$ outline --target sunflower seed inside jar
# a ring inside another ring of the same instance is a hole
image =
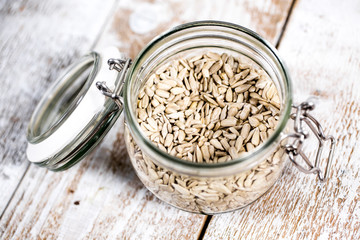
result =
[[[223,53],[208,52],[204,54],[174,60],[169,64],[162,65],[148,78],[138,95],[136,114],[138,122],[144,134],[160,149],[176,157],[184,160],[198,163],[213,164],[231,161],[254,150],[265,141],[274,130],[279,119],[280,107],[280,98],[275,84],[262,69],[248,60]],[[268,190],[280,176],[284,165],[285,155],[283,149],[279,147],[259,164],[251,169],[229,176],[209,178],[185,175],[166,169],[159,165],[139,148],[126,128],[125,137],[131,159],[139,177],[148,188],[161,199],[171,204],[188,211],[209,214],[228,211],[244,207],[258,198]]]

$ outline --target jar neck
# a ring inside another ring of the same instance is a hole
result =
[[[292,93],[290,79],[287,69],[274,48],[257,34],[250,30],[240,26],[228,23],[213,21],[202,21],[185,24],[177,27],[161,35],[149,43],[138,56],[134,61],[126,77],[124,89],[125,114],[130,131],[134,139],[139,145],[142,150],[161,165],[175,171],[190,175],[203,176],[220,176],[229,175],[240,171],[244,171],[257,165],[278,145],[280,138],[289,118],[292,101]],[[244,56],[254,62],[265,71],[278,89],[281,102],[281,106],[279,122],[273,134],[263,143],[252,151],[242,157],[228,162],[209,164],[191,162],[177,158],[161,150],[156,146],[144,135],[139,124],[135,113],[138,93],[146,81],[156,68],[172,60],[198,53],[203,53],[207,51],[224,52],[236,56]]]

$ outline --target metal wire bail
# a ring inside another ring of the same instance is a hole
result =
[[[327,178],[329,174],[330,168],[334,153],[336,141],[334,137],[330,135],[326,136],[321,125],[309,112],[315,108],[315,104],[309,101],[310,102],[304,102],[299,105],[293,105],[295,112],[291,114],[291,117],[294,121],[294,129],[295,133],[289,134],[283,139],[293,139],[292,143],[288,144],[283,144],[282,146],[285,150],[293,164],[301,171],[308,174],[317,174],[318,178],[323,183]],[[302,146],[305,140],[309,137],[309,133],[303,129],[303,125],[304,121],[314,134],[318,140],[319,144],[317,150],[314,165],[307,156],[302,150]],[[320,162],[324,145],[326,141],[330,141],[330,146],[329,153],[327,157],[325,171],[322,171],[319,167]],[[297,155],[300,155],[307,167],[302,167],[297,160]]]

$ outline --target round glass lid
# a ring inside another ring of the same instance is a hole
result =
[[[69,168],[80,160],[99,143],[114,123],[120,114],[122,109],[119,108],[112,99],[105,96],[97,89],[96,82],[105,82],[107,87],[115,93],[120,93],[119,72],[109,70],[107,63],[109,58],[120,58],[121,54],[116,48],[108,48],[99,53],[91,52],[69,67],[65,72],[49,89],[44,95],[37,106],[32,116],[28,126],[27,137],[28,142],[27,151],[27,156],[30,161],[53,170],[63,170]]]

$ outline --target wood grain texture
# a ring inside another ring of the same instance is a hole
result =
[[[26,141],[25,136],[27,124],[36,104],[49,84],[55,80],[61,69],[68,65],[82,53],[89,49],[99,33],[114,1],[94,1],[90,4],[86,1],[66,2],[53,0],[43,3],[36,1],[2,1],[0,9],[0,74],[2,94],[0,94],[0,210],[0,217],[29,165],[25,155]]]
[[[286,31],[280,45],[280,53],[287,63],[293,79],[296,101],[306,100],[307,96],[317,96],[318,100],[314,115],[319,119],[327,133],[331,133],[335,135],[338,141],[330,178],[325,184],[319,184],[313,175],[305,175],[290,165],[281,179],[266,195],[254,204],[247,208],[236,212],[214,217],[210,223],[204,239],[356,239],[360,239],[360,174],[360,151],[358,145],[360,126],[360,91],[360,28],[357,24],[360,20],[360,5],[358,1],[342,1],[340,5],[335,1],[314,1],[300,0],[295,7]],[[315,154],[314,145],[310,144],[306,148],[312,158]]]
[[[178,210],[159,201],[141,184],[131,167],[124,146],[121,130],[123,126],[121,120],[105,139],[99,148],[90,156],[68,171],[60,173],[53,173],[32,165],[26,173],[0,222],[0,235],[5,239],[123,239],[197,239],[202,227],[205,216],[191,214]],[[28,66],[36,58],[36,65],[27,72],[19,72],[19,81],[29,81],[29,87],[19,89],[9,88],[8,95],[4,96],[6,101],[20,96],[24,90],[32,101],[20,100],[16,106],[32,104],[31,108],[24,108],[18,115],[19,131],[1,135],[2,147],[7,151],[12,148],[6,143],[11,136],[15,139],[21,136],[22,140],[13,141],[14,150],[21,147],[16,158],[23,166],[10,170],[9,155],[2,156],[3,167],[15,176],[13,182],[18,182],[26,168],[24,152],[25,148],[24,130],[35,103],[39,100],[41,93],[55,78],[59,70],[89,48],[90,43],[96,39],[96,31],[87,35],[88,29],[76,14],[80,11],[80,3],[51,2],[42,7],[29,1],[24,9],[30,8],[34,17],[23,17],[17,3],[8,8],[15,9],[2,12],[6,18],[17,15],[6,23],[17,22],[16,18],[25,18],[24,21],[34,18],[38,19],[28,27],[24,22],[22,27],[29,30],[14,29],[13,38],[17,35],[33,35],[29,44],[21,41],[12,62],[16,62],[22,52],[25,59],[23,65]],[[142,1],[128,1],[119,1],[114,18],[109,21],[105,31],[96,48],[114,45],[133,58],[149,40],[168,28],[184,22],[205,19],[216,19],[230,21],[252,28],[275,44],[279,36],[290,5],[291,1],[266,1],[255,3],[251,1],[229,1],[227,5],[217,1],[153,1],[149,3]],[[54,36],[48,38],[57,41],[49,48],[44,42],[39,43],[35,41],[48,31],[47,25],[33,32],[30,28],[46,23],[53,25]],[[90,6],[106,9],[97,3],[92,3],[85,9],[89,12],[85,21],[97,21],[97,31],[101,26],[101,22]],[[150,15],[156,19],[156,24],[149,25],[144,8],[155,13],[165,11],[165,16]],[[9,122],[9,116],[16,111],[7,107],[4,111],[8,114],[2,118],[4,129],[13,126]],[[9,57],[9,46],[3,46],[7,52],[2,52],[2,58]],[[79,24],[74,31],[68,31],[73,25]],[[17,67],[5,74],[13,75]],[[6,190],[10,197],[14,187]],[[53,13],[55,9],[59,9],[60,13]],[[67,16],[63,20],[61,14]],[[57,60],[62,56],[64,60]],[[138,22],[133,19],[143,20]],[[86,44],[81,44],[84,39]],[[48,61],[52,62],[51,68]]]
[[[100,40],[98,47],[102,47],[112,45],[117,47],[131,58],[135,58],[142,48],[153,38],[168,29],[177,25],[191,21],[206,20],[217,20],[226,21],[238,24],[254,30],[273,44],[277,44],[280,35],[286,18],[292,2],[291,0],[267,0],[263,1],[235,0],[226,1],[226,4],[217,0],[202,0],[194,1],[190,0],[176,1],[157,0],[149,2],[142,0],[134,0],[132,1],[121,1],[115,16],[108,27],[107,32]]]
[[[106,138],[100,149],[94,153],[91,159],[85,160],[78,165],[67,171],[59,173],[50,172],[32,165],[9,207],[3,219],[4,239],[13,238],[19,238],[34,239],[38,237],[42,239],[116,239],[131,238],[138,239],[144,236],[151,238],[170,235],[178,238],[195,239],[202,224],[203,216],[195,215],[181,211],[162,203],[146,190],[136,176],[127,157],[122,135],[113,131]]]

